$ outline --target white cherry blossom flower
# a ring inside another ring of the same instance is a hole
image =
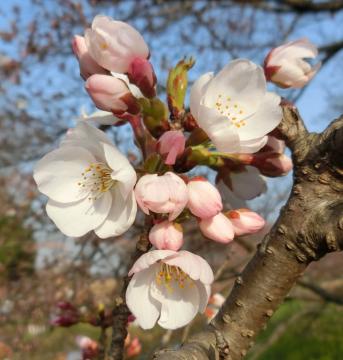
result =
[[[124,155],[120,153],[103,132],[82,121],[78,123],[75,128],[70,130],[58,149],[47,154],[38,162],[34,170],[34,178],[40,191],[49,197],[46,208],[48,215],[65,235],[75,237],[81,236],[92,230],[101,238],[121,235],[131,226],[135,219],[137,208],[133,190],[136,180],[136,173]]]
[[[198,312],[204,312],[210,295],[210,286],[213,281],[213,273],[211,268],[207,262],[199,256],[187,251],[159,250],[155,250],[142,255],[133,266],[129,273],[129,276],[133,275],[128,287],[126,294],[126,301],[130,310],[136,318],[140,326],[145,329],[149,329],[153,327],[157,321],[161,327],[168,329],[175,329],[186,325],[195,317]]]
[[[190,98],[190,106],[191,112],[201,128],[205,131],[219,151],[234,153],[252,153],[257,151],[267,143],[267,134],[280,123],[282,116],[279,96],[266,90],[266,80],[262,68],[248,60],[239,59],[231,62],[227,65],[215,76],[211,73],[204,74],[192,86]]]

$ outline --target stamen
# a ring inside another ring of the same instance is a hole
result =
[[[78,182],[78,186],[82,187],[84,192],[84,190],[89,191],[90,195],[88,199],[94,201],[98,199],[114,185],[116,181],[112,179],[111,175],[112,171],[108,166],[102,163],[91,163],[85,170],[81,175],[82,177],[82,181]]]
[[[178,267],[169,265],[161,262],[158,270],[156,273],[156,281],[157,285],[165,287],[169,292],[173,292],[173,289],[176,284],[180,288],[184,288],[188,284],[189,286],[193,286],[193,280],[184,272]]]

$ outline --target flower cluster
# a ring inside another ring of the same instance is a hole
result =
[[[214,277],[212,269],[205,259],[187,250],[187,244],[184,229],[191,218],[196,219],[200,231],[206,238],[222,244],[228,244],[237,236],[255,233],[265,226],[264,218],[244,207],[234,208],[233,204],[224,203],[219,189],[224,188],[242,199],[252,199],[266,190],[264,177],[285,176],[292,168],[292,161],[284,154],[285,146],[275,130],[282,118],[280,96],[267,90],[267,80],[285,87],[301,87],[317,72],[318,66],[312,68],[301,58],[316,56],[316,48],[306,40],[295,41],[272,50],[265,60],[264,68],[246,59],[235,59],[228,64],[217,74],[205,73],[193,85],[190,92],[190,111],[184,105],[187,86],[187,74],[194,64],[194,59],[180,61],[170,72],[167,83],[167,106],[156,94],[156,76],[149,59],[150,51],[141,34],[129,24],[99,15],[93,20],[92,27],[86,31],[84,36],[75,36],[72,44],[88,94],[99,111],[78,122],[75,128],[69,130],[56,149],[47,154],[35,165],[34,178],[40,191],[49,198],[46,208],[48,216],[66,236],[79,237],[93,230],[100,239],[123,235],[134,223],[138,206],[146,216],[146,233],[153,249],[142,255],[132,266],[128,274],[132,277],[126,292],[126,303],[140,326],[146,329],[152,328],[156,323],[167,329],[176,329],[189,323],[198,313],[206,310]],[[141,151],[142,163],[134,166],[104,132],[89,123],[89,118],[99,125],[116,125],[129,123],[133,131],[135,143]],[[53,323],[68,327],[78,322],[79,314],[73,307],[65,304],[60,306],[60,313]],[[205,177],[193,175],[198,165],[206,166],[216,172],[216,185]],[[95,354],[98,350],[96,345],[88,339],[80,339],[80,347]],[[131,354],[140,353],[140,345],[135,338],[127,344]],[[224,301],[221,297],[215,304],[219,306]]]

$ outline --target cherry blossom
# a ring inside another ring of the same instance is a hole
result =
[[[40,191],[49,197],[46,209],[48,215],[65,235],[76,237],[81,236],[92,230],[101,238],[120,235],[130,227],[135,219],[137,208],[133,190],[136,180],[136,173],[126,158],[110,141],[104,133],[83,121],[78,123],[76,127],[69,132],[58,149],[47,154],[38,162],[34,170],[34,178]]]
[[[214,279],[212,270],[208,263],[201,257],[187,251],[155,250],[142,255],[133,266],[129,273],[129,276],[133,275],[128,287],[126,294],[126,301],[130,310],[136,318],[140,326],[144,329],[150,329],[157,323],[162,327],[168,329],[175,329],[186,325],[195,317],[198,312],[204,312],[210,295],[210,286]]]
[[[265,145],[267,141],[266,135],[280,123],[282,116],[280,104],[280,97],[274,93],[266,92],[266,80],[262,68],[245,59],[238,59],[228,63],[215,77],[212,72],[204,74],[193,84],[190,97],[190,106],[191,112],[199,125],[207,134],[219,151],[233,153],[252,153],[257,151]]]

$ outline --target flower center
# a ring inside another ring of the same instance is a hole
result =
[[[82,190],[89,192],[89,200],[97,200],[115,184],[116,180],[113,180],[111,176],[112,170],[106,165],[102,163],[98,162],[99,163],[92,163],[86,168],[82,174],[82,180],[78,184]]]
[[[243,116],[244,112],[243,108],[236,103],[233,103],[230,96],[225,96],[221,94],[219,94],[216,99],[215,106],[216,110],[221,114],[227,116],[229,120],[232,124],[238,128],[242,127],[246,125],[246,123]]]
[[[194,281],[182,270],[179,267],[165,264],[166,263],[161,262],[159,268],[156,273],[156,283],[161,286],[164,286],[170,292],[172,292],[175,285],[178,285],[181,289],[188,285],[190,287],[194,286]]]

